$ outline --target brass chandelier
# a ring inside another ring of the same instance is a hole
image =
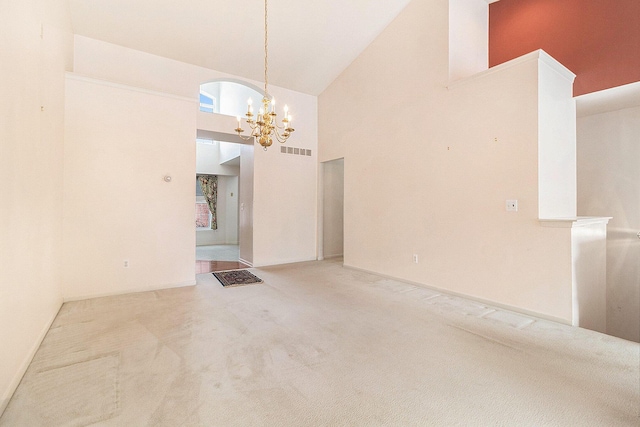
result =
[[[269,99],[268,90],[268,29],[267,0],[265,0],[264,21],[264,96],[262,100],[262,106],[259,110],[255,120],[254,115],[251,97],[248,101],[248,107],[246,115],[246,122],[252,131],[248,136],[241,135],[244,131],[241,126],[241,119],[239,115],[237,118],[238,126],[235,130],[239,137],[247,141],[252,138],[262,146],[266,152],[268,147],[272,145],[274,138],[282,144],[286,141],[294,130],[291,126],[292,117],[288,112],[287,104],[284,107],[284,115],[282,121],[283,125],[278,124],[276,119],[277,115],[275,111],[275,98]]]

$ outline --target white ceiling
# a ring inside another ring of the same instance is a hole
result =
[[[264,81],[264,33],[264,0],[69,0],[73,27],[77,34],[258,81]],[[269,0],[269,83],[313,95],[321,93],[407,5],[411,0]]]

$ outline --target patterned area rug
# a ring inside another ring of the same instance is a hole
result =
[[[212,273],[220,282],[224,287],[229,287],[260,283],[264,282],[259,278],[246,270],[235,270],[233,271],[216,272]]]

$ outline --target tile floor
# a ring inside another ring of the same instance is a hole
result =
[[[239,245],[212,245],[210,246],[196,246],[196,274],[221,271],[243,269],[249,268],[249,265],[239,261]]]
[[[209,246],[196,246],[196,260],[213,261],[239,261],[239,245],[211,245]]]

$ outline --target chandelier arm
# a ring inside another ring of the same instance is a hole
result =
[[[280,132],[276,129],[274,132],[275,135],[277,140],[281,143],[285,143],[289,136],[289,135],[285,133],[286,134],[280,134]]]
[[[252,136],[245,136],[239,133],[238,134],[238,135],[242,140],[247,141],[248,141],[254,137]]]

